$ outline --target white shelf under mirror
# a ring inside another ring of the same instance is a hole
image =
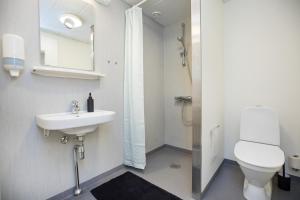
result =
[[[98,72],[80,70],[63,68],[54,67],[44,66],[34,66],[31,73],[43,76],[57,77],[62,78],[84,79],[89,80],[97,80],[101,78],[105,77],[105,74],[97,73]]]

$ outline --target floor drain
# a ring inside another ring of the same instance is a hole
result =
[[[174,169],[178,169],[182,167],[180,166],[182,165],[173,163],[170,165],[170,168]]]

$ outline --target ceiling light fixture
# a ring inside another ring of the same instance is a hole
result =
[[[111,1],[112,0],[95,0],[96,2],[102,4],[106,6],[110,5]]]
[[[158,17],[161,16],[161,12],[159,11],[156,11],[152,12],[152,14],[154,17]]]
[[[60,17],[59,21],[60,19],[60,21],[66,28],[71,29],[81,27],[82,25],[83,24],[81,19],[77,16],[73,14],[64,14]]]

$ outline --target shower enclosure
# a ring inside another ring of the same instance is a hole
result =
[[[187,187],[192,187],[185,190],[190,194],[178,194],[183,200],[193,196],[196,200],[200,199],[201,189],[202,146],[201,142],[202,120],[202,110],[201,59],[200,36],[200,0],[150,0],[146,1],[136,1],[132,9],[139,7],[143,9],[143,56],[144,82],[145,134],[145,149],[147,157],[145,172],[145,178],[147,178],[147,170],[150,170],[153,176],[161,171],[169,169],[168,173],[175,173],[179,179],[170,176],[169,180],[180,181],[180,177],[187,173],[181,171],[187,169],[189,174],[183,181],[188,181]],[[164,169],[166,164],[163,160],[160,165],[157,163],[153,164],[150,155],[155,153],[157,158],[160,151],[162,151],[162,157],[171,152],[170,161]],[[168,9],[172,6],[177,10],[172,12]],[[182,163],[182,159],[190,163]],[[169,148],[164,152],[162,148]],[[173,185],[166,182],[165,185]],[[183,154],[185,158],[180,158]],[[154,165],[155,169],[150,168]]]

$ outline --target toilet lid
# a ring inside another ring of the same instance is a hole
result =
[[[253,165],[259,167],[272,168],[276,168],[281,167],[284,163],[285,160],[284,153],[278,146],[264,144],[251,142],[241,141],[239,141],[235,146],[234,153],[237,159],[248,164]]]

